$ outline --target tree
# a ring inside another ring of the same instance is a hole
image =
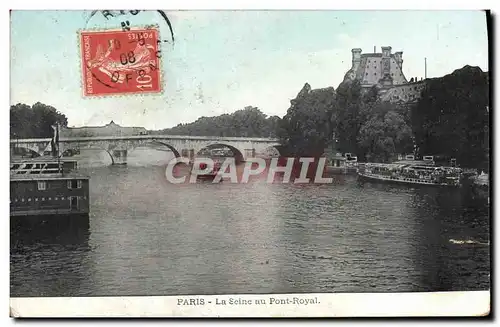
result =
[[[214,136],[229,137],[227,136],[246,137],[276,137],[276,128],[280,119],[278,116],[268,117],[256,107],[248,106],[231,114],[225,114],[212,117],[200,117],[194,122],[186,124],[180,124],[172,128],[157,131],[156,133],[163,133],[181,135]]]
[[[410,127],[405,120],[404,114],[397,105],[386,102],[377,102],[373,107],[373,111],[369,114],[369,118],[361,127],[357,138],[358,144],[358,148],[362,154],[362,156],[370,161],[383,162],[389,162],[394,159],[396,154],[412,153],[413,149],[413,143],[412,132]]]
[[[447,158],[455,157],[458,163],[465,167],[476,167],[484,165],[488,156],[488,128],[489,114],[488,110],[489,102],[489,86],[488,75],[484,73],[477,67],[466,66],[443,77],[430,80],[417,105],[412,108],[411,113],[412,127],[414,131],[418,151],[420,155],[435,155]]]
[[[291,105],[278,127],[280,138],[285,152],[290,156],[299,156],[318,157],[322,155],[332,136],[332,127],[331,120],[332,114],[335,109],[335,93],[333,87],[323,89],[311,90],[310,84],[306,83],[295,99],[291,100]]]
[[[375,87],[371,88],[368,92],[363,92],[359,80],[342,82],[337,90],[337,97],[336,110],[332,118],[335,124],[336,137],[339,143],[339,151],[355,153],[359,155],[358,140],[358,136],[361,128],[368,118],[368,114],[372,112],[378,98],[378,93]]]
[[[58,122],[62,127],[66,127],[68,123],[66,116],[55,109],[54,107],[37,102],[31,107],[25,104],[18,104],[10,106],[10,138],[45,138],[52,137],[53,133],[52,125],[56,124]]]

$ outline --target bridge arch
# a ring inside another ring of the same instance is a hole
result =
[[[276,145],[271,145],[266,147],[262,152],[263,155],[267,155],[271,157],[279,157],[284,155],[283,146],[279,144],[274,144]]]
[[[152,140],[151,143],[155,143],[160,144],[167,147],[168,148],[172,151],[176,158],[180,157],[181,156],[178,150],[173,146],[165,142],[157,140]]]
[[[111,159],[112,163],[113,166],[115,163],[114,157],[113,156],[110,152],[110,151],[106,149],[101,148],[99,149],[103,149],[106,153],[107,152]]]
[[[110,151],[104,147],[95,145],[92,146],[83,148],[85,150],[102,150],[106,152],[109,156],[111,159],[111,164],[114,165],[115,163],[114,157]],[[66,152],[73,150],[82,150],[82,148],[75,146],[70,146],[66,147],[62,148],[64,149],[60,149],[61,153],[61,157],[63,157]]]
[[[207,149],[213,149],[219,147],[226,147],[230,149],[237,164],[238,163],[246,160],[242,150],[239,149],[229,144],[225,143],[212,143],[202,147],[202,148],[197,151],[195,155],[197,156],[202,150]]]
[[[119,143],[114,146],[110,147],[108,143],[104,142],[91,142],[86,145],[82,146],[78,143],[68,144],[61,143],[60,146],[61,155],[71,150],[103,150],[108,154],[111,159],[111,165],[115,165],[117,162],[116,158],[113,154],[113,150],[122,149],[131,151],[137,147],[150,145],[153,144],[159,144],[166,147],[171,150],[175,157],[180,157],[179,151],[172,145],[168,143],[164,142],[160,140],[150,140],[147,142],[142,142],[137,144],[125,143]]]

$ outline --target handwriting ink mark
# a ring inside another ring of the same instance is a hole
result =
[[[172,39],[172,43],[175,43],[174,34],[173,29],[171,23],[166,14],[163,10],[158,10],[158,11],[163,18],[166,22],[170,30]]]
[[[109,20],[108,16],[114,17],[114,15],[108,10],[103,10],[102,13],[104,17],[108,20]]]
[[[92,72],[92,76],[99,82],[105,86],[109,88],[115,89],[116,88],[102,81],[93,73]]]
[[[130,31],[131,27],[130,29],[130,23],[128,20],[124,22],[121,22],[122,30],[125,31]]]

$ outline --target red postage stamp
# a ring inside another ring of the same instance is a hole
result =
[[[80,39],[81,44],[83,91],[83,96],[91,96],[121,94],[158,93],[162,91],[161,82],[160,65],[159,37],[157,29],[137,29],[126,31],[87,31],[81,32]]]

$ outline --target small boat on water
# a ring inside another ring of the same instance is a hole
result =
[[[202,181],[213,181],[217,175],[221,167],[221,161],[218,159],[210,158],[213,162],[213,166],[208,169],[209,168],[207,164],[208,163],[202,162],[196,163],[195,161],[191,161],[190,166],[192,171],[196,165],[196,170],[204,173],[198,173],[197,176],[197,180]]]
[[[343,155],[339,153],[335,154],[337,155],[331,157],[329,164],[326,168],[327,173],[335,174],[356,175],[357,173],[357,165],[358,167],[357,157],[352,155],[351,153],[347,153]]]
[[[358,175],[361,179],[373,181],[413,185],[439,186],[444,187],[461,187],[461,175],[462,169],[455,167],[434,166],[433,164],[415,161],[415,162],[402,161],[390,164],[376,163],[368,163],[359,165]]]
[[[472,193],[473,197],[476,198],[487,199],[489,204],[490,189],[489,184],[489,174],[483,172],[482,170],[480,175],[476,174],[476,176],[469,177],[468,183],[470,186]]]
[[[484,171],[482,171],[481,174],[474,178],[474,183],[479,186],[485,188],[489,188],[489,174],[484,173]]]

